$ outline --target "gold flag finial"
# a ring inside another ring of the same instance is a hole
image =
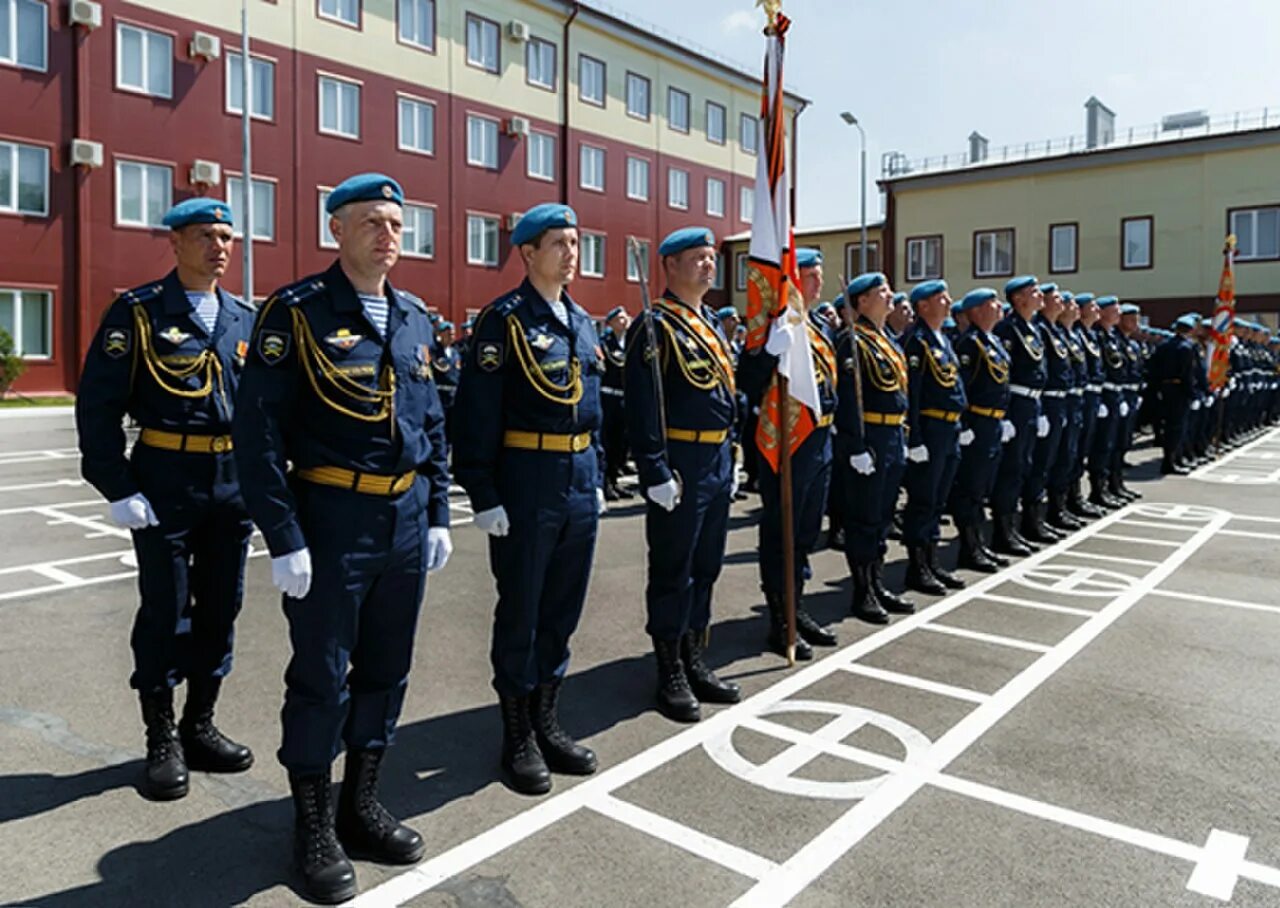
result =
[[[1237,248],[1238,242],[1237,236],[1233,233],[1226,238],[1224,251],[1233,251]]]
[[[765,9],[769,26],[772,27],[776,25],[777,18],[781,11],[782,4],[781,0],[757,0],[757,7]]]

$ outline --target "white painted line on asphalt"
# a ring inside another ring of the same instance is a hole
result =
[[[1225,529],[1218,534],[1220,535],[1274,541],[1280,541],[1280,534],[1272,534],[1259,532]]]
[[[773,861],[610,795],[606,795],[595,799],[588,805],[590,809],[648,835],[652,836],[749,878],[759,880],[778,867]]]
[[[1216,597],[1174,591],[1161,588],[1152,591],[1152,595],[1199,603],[1215,605],[1232,608],[1280,614],[1280,606]]]
[[[9,493],[41,490],[60,487],[73,488],[83,487],[87,485],[84,480],[70,479],[59,479],[50,481],[0,486],[0,494]]]
[[[1215,471],[1222,471],[1222,468],[1252,451],[1256,448],[1276,440],[1280,435],[1280,429],[1273,429],[1252,442],[1213,461],[1192,471],[1189,475],[1189,479],[1213,482],[1229,482],[1235,480],[1227,480],[1224,475],[1215,475]],[[1280,480],[1280,470],[1270,474]]]
[[[1138,537],[1116,534],[1098,533],[1094,538],[1127,543],[1162,546],[1163,547],[1176,548],[1182,543],[1175,541],[1153,539],[1145,537]]]
[[[38,405],[0,409],[0,421],[34,418],[68,417],[74,415],[74,405],[54,405],[46,406]]]
[[[47,579],[63,584],[73,584],[83,579],[62,569],[51,565],[45,564],[32,569],[35,573],[39,574]]]
[[[987,643],[1015,649],[1043,654],[1050,651],[1051,647],[1041,644],[1014,638],[975,631],[964,628],[934,622],[923,626],[919,629]]]
[[[101,518],[91,517],[80,517],[67,513],[60,507],[44,506],[31,509],[33,513],[49,518],[51,526],[67,524],[94,531],[90,538],[105,536],[128,539],[132,538],[132,531],[105,523]]]
[[[1201,856],[1186,885],[1188,890],[1223,901],[1230,901],[1239,878],[1250,841],[1248,837],[1215,829],[1211,829]]]
[[[65,460],[79,457],[79,452],[77,448],[67,448],[63,449],[20,451],[16,452],[0,452],[0,467],[56,460]]]
[[[1153,529],[1178,531],[1191,533],[1195,531],[1195,527],[1188,527],[1165,523],[1160,523],[1133,518],[1124,518],[1116,522],[1123,524],[1125,527],[1139,527]]]
[[[93,505],[101,506],[105,503],[99,498],[59,503],[52,503],[45,505],[29,505],[0,509],[0,516],[10,516],[29,513],[38,513],[39,509],[43,507],[75,508]]]
[[[1054,603],[1047,603],[998,594],[988,593],[981,596],[983,600],[1026,608],[1087,618],[1096,615],[1097,611],[1061,605]]]
[[[0,593],[0,602],[22,599],[28,597],[32,597],[45,593],[67,591],[129,578],[136,576],[136,570],[77,580],[75,583],[60,583],[31,587],[19,590]]]
[[[1232,512],[1232,521],[1239,521],[1280,524],[1280,518],[1269,516],[1244,514]]]
[[[1161,562],[1144,559],[1139,559],[1073,550],[1063,554],[1068,554],[1075,557],[1082,557],[1112,563],[1136,566],[1153,567]]]
[[[843,671],[877,680],[941,695],[951,698],[974,703],[981,703],[989,699],[989,695],[968,689],[906,674],[857,663],[841,666]]]

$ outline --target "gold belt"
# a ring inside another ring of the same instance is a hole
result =
[[[1005,410],[970,405],[968,408],[969,412],[973,413],[979,416],[987,417],[998,420],[1004,418],[1006,414]]]
[[[951,423],[957,422],[962,414],[958,411],[947,411],[935,409],[922,409],[919,414],[924,417],[940,420]]]
[[[590,447],[592,441],[590,433],[581,433],[577,435],[541,433],[527,431],[507,430],[503,436],[503,445],[507,448],[527,450],[540,450],[558,452],[575,453],[584,451]]]
[[[691,430],[668,428],[666,435],[670,440],[694,443],[709,444],[721,444],[728,438],[728,430]]]
[[[830,427],[834,421],[834,414],[825,414],[820,416],[815,425],[819,428]]]
[[[196,453],[222,453],[233,450],[232,437],[228,435],[211,436],[207,435],[194,435],[170,432],[154,429],[143,429],[138,440],[149,447],[173,451]]]
[[[417,475],[414,471],[394,476],[365,473],[332,466],[317,467],[298,469],[297,474],[300,479],[311,483],[351,490],[361,494],[384,496],[396,496],[411,488]]]
[[[902,426],[906,418],[906,413],[892,413],[864,412],[863,417],[863,422],[867,424],[895,426]]]

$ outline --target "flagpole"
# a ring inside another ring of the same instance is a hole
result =
[[[242,193],[241,212],[243,247],[243,283],[242,292],[246,303],[254,306],[254,276],[252,186],[251,114],[252,106],[251,94],[252,86],[248,0],[243,0],[242,7],[242,165]]]

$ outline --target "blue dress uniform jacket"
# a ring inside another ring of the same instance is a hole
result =
[[[1022,499],[1024,506],[1034,505],[1042,499],[1051,473],[1057,464],[1070,418],[1069,398],[1075,386],[1075,373],[1064,329],[1037,314],[1036,323],[1045,344],[1046,380],[1041,401],[1041,413],[1049,420],[1049,433],[1043,437],[1037,437],[1032,456],[1032,464],[1023,486]]]
[[[924,463],[908,462],[905,478],[908,499],[903,518],[903,541],[906,546],[927,546],[939,539],[939,524],[960,460],[960,420],[968,406],[964,385],[960,378],[960,362],[945,334],[935,332],[921,321],[914,326],[905,346],[909,378],[908,447],[926,446],[930,458]]]
[[[605,454],[605,475],[607,484],[616,484],[620,476],[628,451],[624,410],[625,395],[624,386],[624,374],[626,355],[624,339],[618,337],[611,331],[607,331],[600,341],[605,360],[605,366],[601,384],[602,424],[602,441]]]
[[[111,304],[87,353],[75,409],[83,477],[109,501],[119,501],[140,492],[150,501],[160,525],[132,532],[139,568],[140,606],[132,633],[134,664],[131,686],[144,692],[174,686],[186,677],[223,677],[231,670],[234,621],[242,602],[244,568],[252,526],[243,503],[228,437],[237,387],[252,327],[253,308],[218,288],[218,317],[212,331],[197,317],[174,270],[161,280],[127,291]],[[127,413],[143,428],[145,436],[127,457],[123,419]]]
[[[1090,380],[1090,368],[1085,347],[1079,334],[1070,328],[1059,326],[1059,336],[1067,347],[1070,361],[1072,386],[1068,392],[1066,417],[1067,421],[1052,469],[1049,474],[1047,487],[1052,495],[1068,494],[1084,449],[1080,445],[1085,425],[1086,395]]]
[[[1040,401],[1047,379],[1045,340],[1038,326],[1021,317],[1017,312],[1012,312],[995,327],[994,332],[1002,341],[1010,356],[1009,387],[1011,394],[1006,418],[1014,425],[1015,435],[1003,449],[992,500],[992,509],[997,517],[1015,514],[1031,469],[1037,434],[1037,424],[1041,411]]]
[[[1127,409],[1127,413],[1119,418],[1116,430],[1116,437],[1112,452],[1112,473],[1118,476],[1123,472],[1124,457],[1131,447],[1138,420],[1141,393],[1145,385],[1145,365],[1141,344],[1137,339],[1126,336],[1118,327],[1114,329],[1118,348],[1123,358],[1121,398]]]
[[[498,593],[491,652],[494,689],[503,696],[521,697],[564,676],[569,662],[569,641],[578,624],[586,598],[598,526],[598,491],[603,485],[603,454],[599,438],[602,419],[600,387],[604,361],[590,316],[565,293],[561,295],[569,325],[562,322],[528,280],[491,303],[477,316],[458,391],[457,412],[467,415],[455,426],[454,467],[476,514],[502,505],[511,521],[508,536],[489,538],[490,563]]]
[[[1181,457],[1188,440],[1188,423],[1191,403],[1196,397],[1195,377],[1196,355],[1195,345],[1187,336],[1175,335],[1162,343],[1148,360],[1150,377],[1157,390],[1162,424],[1162,439],[1166,465]]]
[[[324,772],[342,747],[375,748],[390,745],[405,693],[417,618],[425,590],[428,526],[449,526],[448,487],[442,408],[430,360],[435,341],[424,303],[387,283],[385,290],[389,311],[385,337],[371,324],[353,287],[339,264],[275,292],[260,310],[240,391],[233,433],[246,501],[274,557],[309,547],[314,571],[310,592],[304,599],[283,598],[293,652],[287,671],[280,762],[293,773]]]
[[[447,347],[437,344],[433,351],[431,362],[434,373],[434,378],[445,416],[445,433],[447,442],[451,444],[453,436],[454,410],[463,356],[456,343]]]
[[[1114,469],[1114,453],[1117,448],[1121,425],[1120,406],[1124,399],[1124,387],[1128,380],[1128,366],[1118,329],[1103,329],[1100,324],[1094,329],[1103,369],[1101,402],[1107,413],[1105,417],[1100,415],[1097,419],[1088,468],[1093,483],[1104,481]]]
[[[972,325],[962,336],[955,347],[960,363],[960,374],[965,386],[968,405],[962,424],[974,433],[974,440],[961,450],[960,462],[950,496],[949,507],[958,527],[979,526],[983,519],[983,509],[990,494],[1002,453],[1002,423],[1007,414],[1010,394],[1008,389],[1010,358],[1000,339]]]
[[[1069,479],[1072,484],[1081,481],[1085,472],[1087,463],[1091,458],[1096,435],[1105,379],[1105,368],[1103,362],[1103,352],[1097,338],[1097,333],[1091,328],[1086,328],[1081,322],[1077,322],[1072,330],[1084,353],[1082,427],[1077,444],[1077,454]]]
[[[726,539],[733,466],[730,436],[736,417],[736,385],[728,343],[720,331],[714,310],[705,305],[692,307],[668,293],[654,304],[653,328],[658,348],[651,346],[648,336],[649,313],[642,313],[633,324],[627,338],[626,382],[628,435],[643,490],[678,476],[684,490],[679,503],[670,513],[649,500],[646,513],[646,538],[648,547],[647,632],[656,639],[673,641],[689,630],[700,631],[709,626],[712,590],[721,570]],[[661,368],[665,406],[666,438],[652,371],[654,357]]]
[[[836,478],[842,490],[846,523],[846,560],[851,570],[876,562],[886,554],[888,536],[906,462],[904,454],[904,429],[908,407],[908,374],[905,353],[887,331],[880,330],[869,319],[859,318],[854,327],[841,333],[836,352],[840,373],[837,389],[835,452]],[[850,456],[866,452],[872,455],[874,470],[870,475],[859,474],[849,465]]]

